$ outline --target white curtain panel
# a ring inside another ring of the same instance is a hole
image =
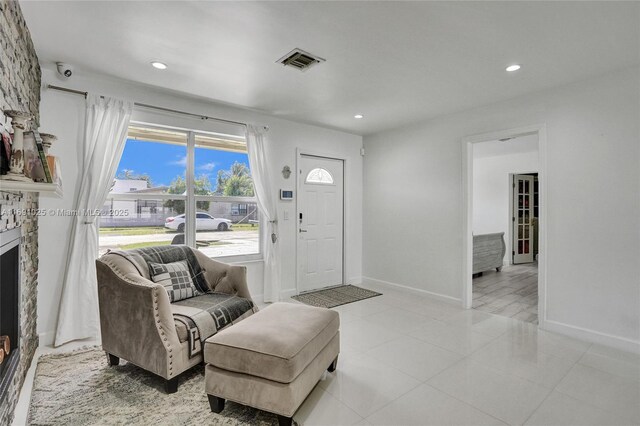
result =
[[[99,334],[99,318],[98,297],[95,262],[98,255],[98,242],[97,215],[91,213],[100,210],[103,206],[114,178],[125,144],[128,127],[133,107],[132,102],[88,94],[86,102],[85,132],[83,161],[80,173],[80,187],[76,196],[76,208],[79,213],[74,219],[69,247],[55,339],[55,347],[73,340],[89,338],[97,338]]]
[[[266,226],[261,227],[261,237],[264,262],[264,287],[263,294],[264,302],[276,302],[280,300],[281,285],[280,280],[280,267],[279,244],[277,234],[277,205],[276,192],[273,186],[265,148],[265,128],[248,125],[246,137],[249,160],[258,205]]]

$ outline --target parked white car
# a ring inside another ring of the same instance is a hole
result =
[[[196,230],[199,231],[210,230],[227,231],[232,227],[232,223],[230,220],[222,218],[215,218],[206,213],[198,212],[196,215]],[[180,232],[184,232],[185,228],[185,214],[166,218],[164,227]]]

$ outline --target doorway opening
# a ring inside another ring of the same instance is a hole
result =
[[[463,300],[466,307],[539,325],[544,316],[544,265],[543,261],[544,233],[544,166],[543,162],[544,126],[502,132],[470,138],[464,141],[466,180],[465,200],[467,208],[465,224],[464,289]]]
[[[300,293],[344,285],[344,160],[314,155],[300,154],[298,158],[298,191],[296,216],[297,234],[297,289]]]

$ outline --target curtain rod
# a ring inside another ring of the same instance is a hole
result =
[[[171,113],[184,115],[199,118],[203,120],[213,120],[226,123],[247,127],[247,124],[245,123],[229,120],[198,114],[162,107],[146,104],[135,102],[134,103],[135,106],[157,110]],[[48,84],[47,87],[49,89],[80,95],[87,97],[88,92]]]

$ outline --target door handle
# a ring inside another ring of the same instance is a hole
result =
[[[305,233],[308,231],[300,228],[299,231],[299,233]]]

